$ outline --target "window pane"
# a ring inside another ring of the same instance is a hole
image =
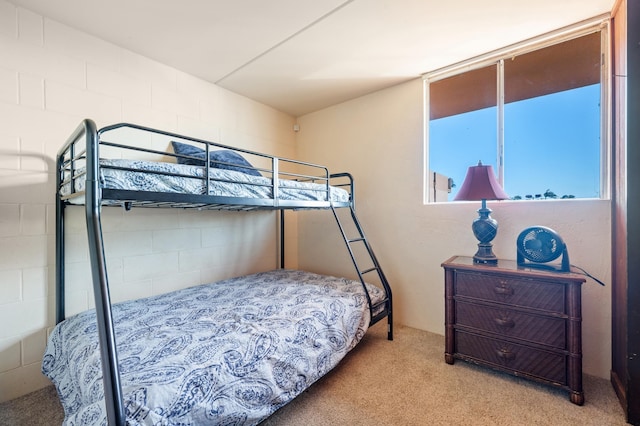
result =
[[[581,198],[596,198],[600,196],[600,84],[588,86],[507,104],[505,108],[504,188],[512,198],[518,196],[524,198],[544,198],[544,194],[549,190],[559,198],[566,196]]]
[[[452,201],[462,183],[468,167],[480,161],[494,166],[495,173],[501,173],[505,191],[513,198],[601,198],[601,155],[602,151],[600,98],[601,94],[600,73],[604,61],[601,50],[601,32],[595,32],[531,51],[503,57],[499,62],[505,65],[501,68],[495,64],[484,68],[463,72],[448,78],[429,83],[428,168],[427,184],[430,201]],[[500,71],[504,70],[503,134],[497,128],[498,96],[497,83]],[[454,187],[449,190],[448,185],[452,180]]]
[[[480,160],[484,164],[492,164],[496,171],[497,147],[497,65],[492,65],[431,83],[429,87],[430,108],[429,135],[429,158],[427,182],[429,189],[429,200],[439,202],[453,200],[464,179],[468,167],[477,164]],[[450,178],[453,186],[449,192],[447,187]]]
[[[589,198],[600,197],[600,33],[593,33],[504,60],[505,97],[504,118],[504,189],[511,197],[534,198],[543,198],[548,189],[560,198],[566,196]]]
[[[438,202],[447,201],[452,201],[462,184],[469,166],[477,165],[479,160],[486,165],[492,165],[496,171],[497,152],[496,107],[492,107],[429,121],[429,140],[430,144],[429,157],[429,184],[432,194],[429,200]],[[448,194],[441,189],[433,193],[433,187],[434,171],[436,188],[442,188],[443,183],[437,182],[451,177],[453,186]]]

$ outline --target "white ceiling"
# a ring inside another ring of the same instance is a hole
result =
[[[610,11],[616,0],[261,0],[8,0],[15,4],[80,30],[296,116],[304,114],[418,77],[422,74]]]

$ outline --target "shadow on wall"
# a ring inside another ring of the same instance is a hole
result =
[[[0,389],[0,400],[12,399],[34,389],[48,385],[48,381],[39,372],[42,354],[46,340],[46,328],[54,317],[53,304],[43,298],[52,290],[43,288],[51,279],[51,252],[50,221],[55,199],[55,160],[49,156],[36,152],[22,152],[0,148],[0,273],[8,272],[4,277],[15,277],[18,281],[24,272],[16,273],[11,271],[28,271],[29,290],[12,291],[0,297],[0,310],[17,314],[5,324],[7,328],[1,333],[0,358],[4,361],[0,372],[8,380],[16,379],[14,385]],[[38,310],[19,320],[19,313],[26,309]],[[3,282],[9,289],[17,289],[16,282]]]
[[[55,160],[43,154],[34,152],[18,153],[14,151],[0,150],[0,199],[3,204],[53,204],[55,193]],[[5,236],[0,233],[0,237]]]

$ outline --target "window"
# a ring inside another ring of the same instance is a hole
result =
[[[499,181],[511,199],[581,198],[608,198],[607,156],[606,113],[606,64],[606,25],[599,24],[569,35],[555,35],[546,42],[536,41],[534,47],[520,46],[425,76],[425,140],[427,145],[425,186],[429,202],[451,201],[462,184],[467,168],[480,162],[492,165]]]

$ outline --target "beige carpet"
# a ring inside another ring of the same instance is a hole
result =
[[[452,366],[444,362],[444,337],[406,327],[396,327],[394,342],[386,341],[386,323],[380,323],[371,329],[360,344],[330,373],[293,401],[264,422],[264,426],[286,425],[305,426],[338,425],[563,425],[626,425],[624,415],[608,380],[584,376],[585,405],[581,407],[571,404],[565,391],[541,385],[458,361]],[[8,403],[0,404],[0,425],[55,425],[61,423],[62,414],[54,389],[49,387]]]

